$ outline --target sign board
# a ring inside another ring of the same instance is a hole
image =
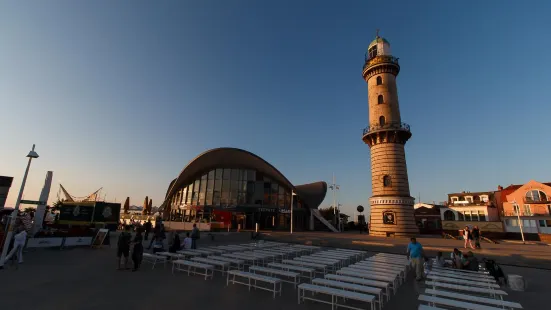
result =
[[[94,211],[94,206],[89,204],[85,204],[81,205],[77,204],[69,204],[71,205],[62,204],[60,208],[59,219],[59,224],[84,224],[92,222],[92,218]]]
[[[21,200],[20,203],[23,204],[40,205],[46,205],[46,202],[44,201],[39,201],[25,200]]]
[[[391,211],[384,211],[383,214],[383,223],[388,225],[388,224],[392,225],[396,225],[396,221],[395,212]]]
[[[27,242],[26,248],[38,248],[57,247],[61,247],[61,246],[63,242],[63,238],[61,237],[50,237],[46,238],[30,238]]]
[[[94,238],[91,245],[93,247],[100,247],[104,244],[103,243],[109,232],[109,230],[107,229],[99,229],[98,232]]]
[[[64,247],[75,246],[89,246],[92,244],[93,238],[94,237],[67,237],[65,238]]]
[[[120,217],[121,204],[119,203],[100,202],[96,202],[95,207],[93,218],[93,222],[99,222],[109,224],[118,224]]]

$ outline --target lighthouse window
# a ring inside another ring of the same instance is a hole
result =
[[[385,118],[384,116],[380,116],[379,120],[379,124],[381,127],[385,125]]]
[[[368,52],[368,56],[370,60],[371,59],[377,56],[377,45],[372,46],[374,47],[369,48]]]
[[[378,104],[382,104],[384,103],[384,99],[383,95],[379,95],[378,98]]]
[[[383,186],[386,187],[390,187],[391,185],[391,177],[389,175],[385,175],[383,178]]]
[[[376,85],[382,85],[382,79],[379,75],[376,79]]]

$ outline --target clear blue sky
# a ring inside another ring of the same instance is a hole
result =
[[[194,156],[213,147],[232,146],[252,151],[276,166],[295,184],[321,180],[330,181],[333,172],[341,186],[340,200],[348,214],[359,204],[367,206],[371,191],[369,148],[361,140],[362,128],[368,125],[367,87],[361,76],[364,54],[378,27],[389,41],[403,68],[397,80],[403,121],[411,125],[413,136],[406,146],[411,192],[425,201],[443,201],[447,193],[464,190],[494,190],[498,184],[524,183],[531,179],[551,182],[549,123],[551,114],[549,92],[551,81],[551,1],[472,1],[468,2],[434,1],[201,1],[1,1],[0,11],[0,174],[16,177],[7,204],[14,205],[26,162],[25,156],[34,142],[41,157],[33,162],[24,198],[37,199],[47,170],[55,171],[50,201],[55,198],[60,181],[74,195],[83,196],[102,186],[109,201],[131,197],[131,203],[140,205],[146,195],[152,196],[154,206],[161,203],[168,184]],[[323,206],[330,205],[330,192]]]

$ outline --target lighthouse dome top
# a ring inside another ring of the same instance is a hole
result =
[[[379,43],[381,44],[385,44],[389,46],[391,46],[390,45],[389,41],[384,38],[377,35],[375,39],[369,44],[368,49],[372,48],[374,46],[378,45]]]

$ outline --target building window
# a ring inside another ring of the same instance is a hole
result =
[[[471,221],[471,213],[470,211],[466,211],[464,214],[465,221]]]
[[[484,212],[482,211],[478,211],[479,221],[486,221],[486,216]]]
[[[524,215],[526,216],[530,216],[532,215],[530,205],[525,205],[523,206],[524,208]]]
[[[466,199],[465,200],[469,203],[473,203],[473,197],[472,196],[468,196],[464,198]]]
[[[480,198],[481,201],[484,202],[488,202],[489,198],[488,200],[488,195],[481,195]]]
[[[451,202],[457,202],[458,201],[458,197],[451,197]]]
[[[382,77],[378,76],[376,79],[376,85],[382,85]]]
[[[514,215],[519,215],[520,211],[519,206],[515,204],[514,203],[513,208]]]
[[[455,221],[455,216],[454,212],[450,210],[446,210],[444,213],[444,220],[449,221]]]
[[[378,95],[378,104],[382,104],[384,103],[384,99],[383,95]]]
[[[476,211],[471,211],[472,217],[472,221],[479,221],[478,212]]]
[[[460,221],[464,221],[465,219],[463,212],[459,212],[461,211],[457,212],[458,216],[458,220]]]
[[[383,178],[383,186],[386,187],[390,187],[391,185],[391,177],[389,175],[385,175]]]
[[[385,118],[384,116],[380,116],[379,119],[379,124],[381,127],[385,125]]]
[[[371,59],[377,56],[377,45],[375,45],[370,48],[369,47],[368,54],[368,59]]]
[[[525,196],[525,201],[528,202],[538,202],[542,201],[543,202],[548,201],[547,195],[542,191],[538,190],[530,190],[532,191],[528,191]]]

